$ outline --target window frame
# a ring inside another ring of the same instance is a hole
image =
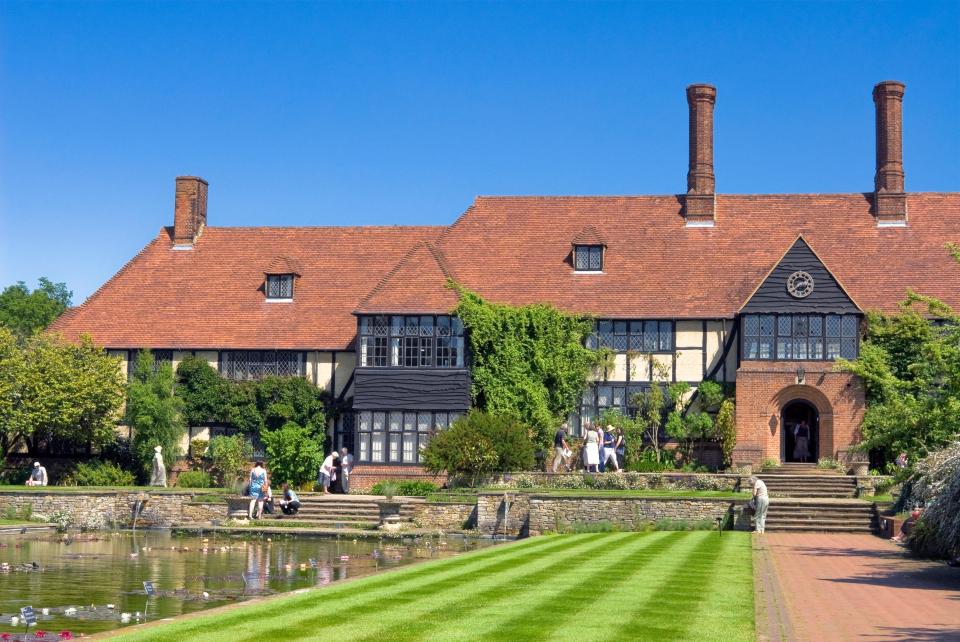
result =
[[[353,442],[355,449],[353,453],[358,463],[377,465],[406,466],[423,466],[420,454],[434,432],[448,428],[450,424],[458,418],[465,415],[469,411],[390,409],[392,410],[355,410],[355,432]],[[375,449],[380,455],[380,459],[373,459]],[[426,415],[430,416],[427,425],[422,421]]]
[[[676,350],[676,321],[671,319],[597,319],[594,325],[594,331],[587,337],[587,347],[591,349],[609,348],[617,353],[635,352],[645,354],[674,354]]]
[[[604,268],[605,258],[605,246],[601,244],[573,244],[573,251],[572,262],[575,273],[602,273]],[[586,252],[586,267],[580,267],[579,258],[582,252]],[[593,262],[594,256],[597,256],[597,267],[593,267]]]
[[[306,378],[307,374],[306,361],[307,353],[302,351],[288,350],[224,350],[219,352],[218,359],[218,372],[225,378],[235,381],[257,381],[267,376],[289,377],[294,376]],[[293,366],[295,373],[281,372],[281,365],[280,354],[290,359],[282,365],[287,368],[296,360]],[[238,370],[242,370],[242,376],[234,376]],[[273,371],[264,371],[272,365]],[[265,358],[272,355],[272,362]],[[251,360],[251,356],[255,356],[257,360]]]
[[[293,300],[295,291],[295,274],[291,273],[283,273],[281,274],[267,274],[264,283],[264,291],[266,300],[274,302],[288,302]],[[272,284],[277,284],[279,288],[279,292],[275,294],[273,292]],[[285,283],[287,287],[283,287]]]
[[[357,367],[368,368],[394,368],[417,369],[427,368],[448,369],[462,369],[467,367],[465,330],[461,321],[454,315],[381,315],[359,315],[357,329]]]
[[[862,318],[861,314],[823,312],[825,313],[753,313],[741,315],[739,345],[741,361],[792,361],[831,362],[839,358],[854,360],[860,355],[860,325]],[[749,318],[756,318],[757,334],[748,334],[747,328]],[[772,319],[772,333],[764,334],[764,324],[766,319]],[[830,331],[832,320],[836,318],[836,334]],[[755,354],[750,342],[757,341]],[[770,356],[761,356],[768,352]]]

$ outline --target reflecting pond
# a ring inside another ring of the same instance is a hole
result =
[[[21,607],[31,605],[39,618],[37,627],[44,630],[92,633],[148,620],[198,611],[248,598],[320,585],[491,545],[490,541],[458,537],[352,538],[314,538],[283,535],[231,535],[214,531],[186,535],[157,531],[57,534],[50,532],[16,535],[0,535],[0,634],[24,632],[22,622],[12,625]],[[152,581],[157,595],[148,598],[142,582]]]

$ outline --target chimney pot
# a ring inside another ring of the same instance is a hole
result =
[[[202,178],[193,176],[178,176],[175,180],[174,247],[191,248],[206,224],[208,182]]]
[[[875,85],[873,92],[876,114],[876,162],[875,185],[875,215],[879,226],[893,226],[904,225],[907,219],[902,152],[902,101],[905,89],[904,83],[897,81],[884,81]]]
[[[716,95],[716,87],[708,84],[692,84],[687,87],[686,91],[689,110],[689,166],[687,180],[687,193],[684,206],[684,214],[688,226],[711,226],[715,219],[715,183],[713,153],[713,118]]]

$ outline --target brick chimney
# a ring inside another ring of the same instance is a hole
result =
[[[692,84],[687,87],[686,92],[689,109],[689,167],[687,179],[688,184],[684,207],[684,214],[687,227],[712,227],[715,220],[715,183],[713,153],[713,117],[716,94],[716,88],[708,84]]]
[[[182,249],[190,249],[200,235],[206,223],[208,182],[201,178],[192,176],[178,176],[175,183],[174,247]]]
[[[897,81],[883,81],[874,86],[873,95],[876,111],[876,141],[875,214],[878,226],[906,226],[907,217],[902,154],[902,103],[905,87],[904,83]]]

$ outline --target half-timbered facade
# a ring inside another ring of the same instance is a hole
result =
[[[249,379],[271,374],[303,376],[328,392],[337,412],[330,429],[335,444],[350,446],[363,464],[417,467],[420,450],[433,430],[443,428],[470,408],[470,357],[464,327],[452,313],[457,296],[446,284],[452,279],[490,300],[509,304],[546,303],[597,319],[590,345],[613,350],[613,364],[588,388],[571,420],[573,427],[611,407],[630,412],[632,394],[666,382],[687,381],[694,387],[707,378],[736,385],[739,460],[791,459],[793,425],[805,419],[812,428],[813,458],[842,456],[856,441],[865,403],[862,381],[833,367],[837,357],[856,358],[867,310],[893,311],[911,288],[960,306],[960,271],[944,244],[960,241],[960,193],[905,193],[900,142],[903,84],[885,81],[873,89],[878,118],[875,190],[869,193],[773,195],[718,195],[714,186],[712,128],[716,89],[694,84],[687,92],[691,128],[688,191],[683,195],[602,197],[480,197],[448,227],[226,228],[206,225],[206,182],[196,177],[178,177],[173,228],[166,228],[84,304],[62,316],[51,328],[73,338],[82,333],[129,360],[137,349],[150,348],[176,365],[187,353],[202,357],[228,378]]]

